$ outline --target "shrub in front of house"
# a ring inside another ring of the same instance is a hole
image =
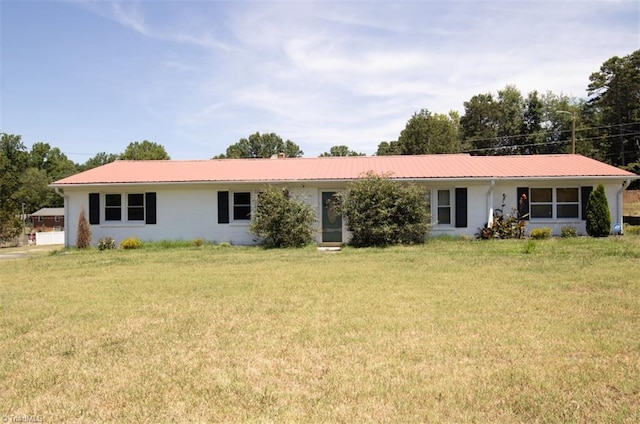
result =
[[[312,242],[314,234],[315,213],[311,206],[302,200],[292,197],[285,188],[273,185],[269,185],[262,188],[258,195],[256,209],[252,214],[252,219],[249,229],[249,233],[256,235],[260,244],[266,247],[275,248],[302,247]]]
[[[205,243],[204,239],[200,238],[196,238],[191,241],[191,246],[196,247],[200,247],[204,245]]]
[[[576,228],[571,226],[565,226],[561,228],[561,234],[560,234],[562,238],[573,238],[578,236],[578,233]]]
[[[116,243],[114,239],[110,237],[103,237],[98,240],[98,249],[101,250],[106,250],[115,249],[116,247]]]
[[[141,248],[142,244],[139,238],[135,237],[131,237],[125,239],[120,242],[120,248],[122,249],[129,250]]]
[[[624,234],[629,235],[640,235],[640,225],[636,225],[624,224]]]
[[[352,236],[348,244],[356,247],[383,246],[399,244],[412,244],[423,243],[430,229],[430,220],[429,207],[425,190],[413,183],[404,183],[392,180],[386,175],[378,175],[370,171],[366,176],[348,185],[345,191],[338,195],[338,211],[345,218],[348,229]]]
[[[600,183],[595,190],[590,193],[588,201],[586,216],[586,228],[587,234],[593,237],[605,237],[609,235],[611,230],[611,217],[607,199],[606,196],[604,186]]]
[[[91,243],[91,231],[89,223],[87,219],[86,214],[84,208],[82,208],[79,216],[78,223],[77,234],[76,247],[79,249],[85,249],[90,247]]]
[[[548,227],[545,227],[541,228],[536,228],[531,230],[530,234],[530,238],[539,240],[542,239],[547,239],[551,238],[552,230],[552,229]]]

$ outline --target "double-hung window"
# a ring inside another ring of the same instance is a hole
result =
[[[451,225],[451,194],[450,190],[437,190],[437,224]]]
[[[579,216],[580,205],[579,200],[579,188],[556,188],[556,201],[557,203],[556,208],[557,212],[556,214],[557,218],[578,218]]]
[[[144,194],[127,194],[127,220],[132,221],[144,221],[145,215]]]
[[[250,220],[251,214],[251,192],[234,192],[233,195],[233,220]]]
[[[579,218],[580,204],[579,193],[579,189],[575,187],[567,188],[531,188],[530,195],[531,218],[548,219],[555,219]]]
[[[145,221],[145,195],[141,193],[131,193],[127,194],[105,194],[105,221],[123,221],[123,210],[126,211],[125,221]]]
[[[105,194],[105,221],[122,221],[122,194]]]

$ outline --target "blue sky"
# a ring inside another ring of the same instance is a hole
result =
[[[636,1],[298,1],[32,1],[0,0],[1,73],[0,132],[20,134],[27,148],[35,142],[47,142],[65,152],[74,162],[82,163],[98,152],[121,153],[131,141],[149,140],[163,145],[172,159],[206,159],[226,151],[226,147],[255,132],[273,132],[300,145],[306,156],[317,156],[334,145],[344,144],[357,151],[373,155],[380,141],[395,140],[413,113],[423,108],[442,114],[454,109],[463,112],[463,103],[476,94],[496,91],[512,83],[525,95],[533,89],[584,98],[589,76],[609,57],[627,55],[640,47],[640,3]]]

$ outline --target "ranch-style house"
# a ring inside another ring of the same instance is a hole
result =
[[[580,155],[478,156],[453,154],[441,155],[344,157],[143,161],[117,161],[62,179],[51,184],[64,198],[64,214],[66,225],[65,246],[73,246],[77,237],[77,224],[82,209],[87,213],[94,242],[103,237],[113,237],[116,241],[135,236],[145,241],[202,239],[244,245],[257,243],[248,228],[259,190],[266,184],[276,184],[287,188],[291,195],[304,199],[316,210],[318,227],[316,240],[319,244],[348,242],[349,236],[345,223],[332,209],[332,197],[350,183],[371,171],[401,181],[412,181],[428,189],[432,220],[431,235],[475,235],[504,204],[505,214],[519,207],[518,200],[525,194],[526,202],[519,206],[528,212],[527,233],[534,227],[551,227],[555,235],[565,226],[575,227],[580,235],[585,233],[585,210],[589,194],[599,183],[604,185],[614,225],[622,223],[622,192],[637,175]]]

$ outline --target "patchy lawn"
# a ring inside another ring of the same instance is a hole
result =
[[[432,240],[424,246],[381,249],[346,249],[338,253],[320,253],[314,249],[280,250],[210,246],[128,251],[75,251],[0,262],[0,388],[0,417],[40,416],[44,422],[80,421],[223,422],[640,422],[640,237],[626,236],[620,238],[531,241],[472,241]]]

